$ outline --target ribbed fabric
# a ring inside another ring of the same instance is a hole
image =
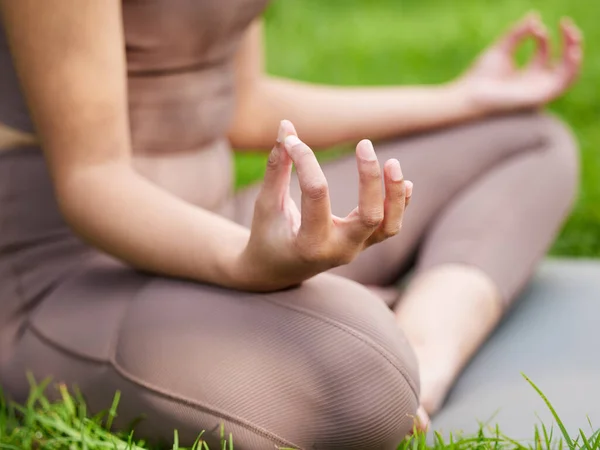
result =
[[[64,270],[52,263],[55,253],[39,251],[36,263],[19,257],[30,245],[23,240],[23,249],[7,251],[2,260],[19,268],[20,279],[45,267],[56,269],[55,281],[27,303],[14,303],[23,294],[3,292],[2,335],[7,356],[0,372],[0,383],[19,400],[29,392],[25,372],[80,386],[93,412],[106,407],[112,392],[123,391],[123,407],[118,425],[124,425],[141,414],[147,415],[138,432],[149,439],[170,439],[173,428],[178,428],[183,442],[192,442],[199,431],[208,430],[207,439],[215,444],[221,423],[235,435],[237,449],[263,449],[276,445],[300,448],[363,449],[393,449],[410,428],[418,402],[418,378],[415,357],[386,305],[361,285],[341,277],[325,274],[308,281],[300,288],[272,294],[250,294],[140,274],[111,259],[83,249],[76,266]],[[33,200],[43,196],[34,188],[24,193],[17,204],[41,205]],[[16,151],[9,154],[24,161],[23,168],[31,162],[31,153]],[[21,334],[9,336],[7,330],[21,329]],[[27,210],[23,214],[38,214],[40,209]],[[12,303],[15,314],[5,315]]]
[[[387,306],[359,283],[387,285],[401,277],[416,255],[418,271],[448,263],[466,263],[483,269],[498,286],[507,305],[516,295],[551,242],[571,204],[576,183],[575,145],[564,125],[544,115],[521,113],[376,145],[380,159],[399,158],[406,177],[415,183],[415,192],[400,235],[364,252],[355,262],[308,281],[299,288],[267,295],[254,295],[139,273],[87,246],[71,233],[59,212],[41,149],[35,147],[4,150],[0,156],[0,383],[9,395],[21,400],[28,394],[25,372],[79,386],[93,412],[108,408],[116,389],[123,393],[117,425],[121,427],[143,414],[147,417],[138,427],[139,437],[170,440],[174,429],[179,429],[182,445],[191,444],[202,429],[209,444],[217,445],[220,425],[233,434],[236,450],[261,450],[277,446],[305,449],[393,449],[410,429],[418,403],[418,372],[414,355]],[[235,108],[234,56],[249,25],[265,7],[268,0],[124,0],[123,12],[128,70],[129,114],[136,169],[165,189],[200,207],[222,212],[242,223],[249,224],[256,186],[231,197],[231,156],[225,139]],[[0,40],[0,122],[25,131],[33,131],[4,40]],[[335,214],[345,215],[356,206],[358,187],[354,158],[345,158],[325,165]],[[294,178],[291,195],[301,196]]]

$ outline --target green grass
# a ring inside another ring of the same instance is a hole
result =
[[[600,112],[600,49],[600,30],[598,26],[595,2],[588,0],[277,0],[266,13],[268,71],[274,74],[310,81],[343,85],[362,84],[366,85],[436,83],[452,79],[468,66],[475,56],[510,24],[528,10],[537,9],[549,24],[555,24],[563,14],[574,18],[585,34],[586,55],[583,73],[579,83],[567,96],[551,105],[551,109],[567,120],[576,131],[582,150],[582,184],[579,202],[552,250],[554,255],[587,256],[600,256],[600,180],[600,127],[598,123]],[[243,184],[262,177],[265,157],[243,155],[238,158],[239,183]]]
[[[550,107],[571,123],[580,141],[582,152],[582,184],[579,202],[552,250],[555,255],[600,256],[600,232],[596,231],[600,222],[600,128],[598,121],[600,110],[600,49],[600,38],[595,3],[589,0],[387,0],[279,0],[266,12],[268,69],[271,73],[310,81],[343,85],[362,84],[370,85],[389,84],[434,83],[446,81],[460,74],[478,53],[511,23],[529,9],[538,9],[549,23],[556,23],[561,15],[571,15],[584,31],[586,42],[586,58],[581,81],[568,95]],[[129,435],[114,435],[105,430],[116,410],[91,418],[86,414],[85,405],[61,388],[62,400],[50,404],[43,396],[41,388],[34,388],[29,403],[20,406],[0,401],[0,449],[25,449],[54,450],[147,449],[146,445]],[[444,441],[440,437],[433,449],[481,448],[485,449],[558,448],[560,441],[563,448],[600,449],[600,434],[593,432],[570,436],[563,429],[549,430],[542,426],[532,430],[533,446],[523,446],[502,435],[499,430],[483,428],[477,436],[457,437]],[[263,171],[265,156],[245,155],[237,157],[238,183],[243,184],[261,178]],[[401,446],[407,449],[427,449],[424,437],[418,435]]]
[[[30,379],[32,387],[29,400],[23,405],[6,402],[0,392],[0,450],[21,450],[25,449],[48,450],[151,450],[157,449],[136,438],[134,432],[115,434],[109,433],[113,420],[118,414],[119,395],[117,394],[110,410],[92,417],[88,413],[84,402],[80,396],[71,394],[64,385],[56,386],[58,401],[49,402],[45,396],[48,386],[48,382],[38,385]],[[538,450],[545,449],[600,450],[600,430],[594,431],[590,423],[590,432],[580,431],[575,437],[569,434],[550,402],[533,382],[526,377],[525,379],[542,398],[551,412],[557,425],[557,429],[547,427],[543,425],[534,427],[530,442],[518,442],[502,434],[500,428],[482,424],[478,433],[472,436],[451,435],[446,438],[437,433],[429,441],[424,434],[416,433],[399,445],[398,450],[427,450],[492,449]],[[235,438],[222,427],[220,450],[234,450]],[[203,440],[200,432],[198,438],[190,450],[211,450]],[[179,444],[177,432],[175,430],[172,443],[161,448],[184,449]]]

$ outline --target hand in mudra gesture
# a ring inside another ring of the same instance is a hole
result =
[[[541,107],[561,96],[576,81],[581,69],[583,54],[581,33],[572,21],[566,18],[561,21],[560,27],[562,46],[560,54],[555,60],[552,56],[551,45],[547,29],[537,14],[531,13],[514,25],[495,42],[484,51],[470,68],[458,81],[469,100],[485,113],[504,112]],[[524,67],[518,67],[515,61],[515,54],[518,49],[528,39],[533,39],[537,45],[534,54]]]
[[[359,177],[359,199],[357,207],[343,218],[332,215],[327,180],[313,151],[299,139],[293,125],[287,121],[281,121],[277,142],[270,155],[262,189],[257,199],[249,242],[239,260],[240,270],[244,271],[248,289],[268,291],[292,286],[328,269],[351,262],[363,250],[397,234],[401,228],[403,215],[412,191],[412,183],[404,180],[399,162],[394,159],[387,160],[382,170],[371,141],[363,140],[356,147],[356,158]],[[289,195],[292,165],[295,166],[302,195],[300,209]]]

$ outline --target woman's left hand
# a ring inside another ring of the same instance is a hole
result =
[[[582,53],[581,34],[577,27],[568,19],[563,19],[560,24],[563,45],[561,56],[554,62],[552,58],[550,42],[547,30],[537,14],[529,14],[512,28],[480,56],[472,67],[456,83],[471,104],[481,113],[488,114],[541,107],[562,95],[574,82],[579,74],[582,62]],[[532,57],[523,68],[516,66],[515,54],[519,46],[528,38],[533,38],[536,42],[536,49]]]

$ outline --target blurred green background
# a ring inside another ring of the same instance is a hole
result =
[[[597,23],[600,4],[595,0],[282,0],[276,0],[266,13],[267,53],[269,73],[315,82],[345,85],[421,84],[447,81],[459,75],[485,47],[504,31],[506,27],[531,10],[538,10],[556,38],[556,25],[561,16],[571,16],[583,31],[585,39],[585,56],[583,73],[577,85],[564,97],[549,107],[571,124],[580,142],[582,157],[581,189],[578,203],[552,250],[554,255],[600,256],[600,98],[600,28]],[[262,177],[265,156],[243,155],[237,158],[238,182],[244,184]],[[519,56],[524,59],[531,48],[524,47]]]

